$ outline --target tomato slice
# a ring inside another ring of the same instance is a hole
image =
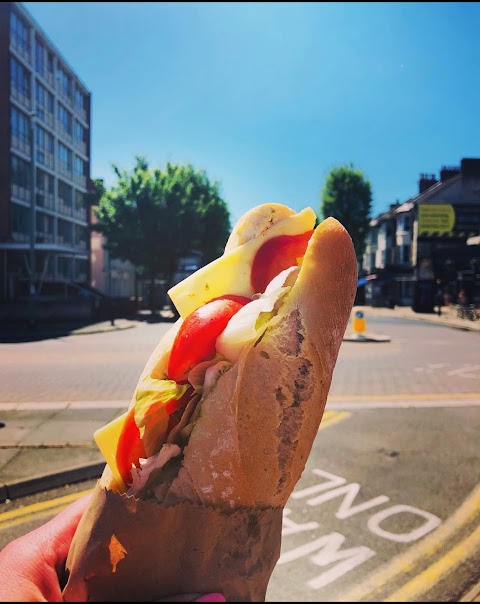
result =
[[[252,300],[247,297],[232,295],[226,295],[215,298],[188,315],[182,324],[172,346],[167,370],[168,378],[179,383],[186,383],[189,370],[201,362],[212,359],[215,355],[215,344],[218,337],[225,328],[230,318],[234,315],[246,304]]]
[[[131,484],[132,480],[132,464],[138,467],[140,458],[145,458],[146,456],[141,438],[139,429],[136,424],[134,415],[135,407],[132,407],[128,413],[117,445],[116,458],[117,467],[120,474],[125,485]]]
[[[252,265],[251,272],[251,283],[255,293],[263,293],[272,279],[282,271],[292,266],[296,266],[298,258],[304,256],[309,240],[314,230],[310,230],[300,235],[281,235],[272,238],[265,242],[259,249],[255,255]]]

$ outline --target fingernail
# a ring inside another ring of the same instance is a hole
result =
[[[226,602],[226,601],[223,595],[219,593],[214,593],[210,594],[206,594],[195,600],[197,602]]]

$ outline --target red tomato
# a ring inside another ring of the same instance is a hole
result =
[[[251,283],[255,293],[263,293],[272,279],[282,271],[292,266],[296,266],[298,258],[304,256],[309,240],[314,230],[310,230],[300,235],[281,235],[272,238],[265,242],[259,249],[255,255],[252,265],[251,274]]]
[[[145,458],[146,456],[141,438],[139,429],[136,424],[134,414],[135,409],[133,406],[128,413],[118,442],[116,454],[116,464],[123,481],[126,485],[132,483],[132,473],[131,475],[132,464],[138,467],[140,458]]]
[[[183,322],[173,344],[167,370],[168,378],[179,383],[186,383],[189,370],[201,362],[211,359],[215,356],[215,344],[218,337],[225,328],[230,318],[234,315],[246,304],[252,300],[248,298],[234,295],[226,295],[212,300],[191,313]]]

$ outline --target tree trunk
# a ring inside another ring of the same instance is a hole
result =
[[[156,302],[155,281],[155,276],[151,274],[150,281],[150,307],[152,316],[156,316],[157,312],[156,306]]]

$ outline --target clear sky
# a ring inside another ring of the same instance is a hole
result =
[[[92,177],[103,177],[109,185],[114,182],[112,163],[129,169],[136,155],[145,155],[153,166],[162,166],[167,161],[187,163],[206,170],[211,180],[218,180],[234,221],[245,211],[258,204],[270,201],[282,202],[297,210],[309,205],[319,212],[321,190],[331,167],[348,163],[362,170],[372,186],[374,216],[396,201],[404,201],[417,193],[420,172],[437,173],[443,165],[456,166],[463,157],[480,157],[480,2],[287,3],[27,2],[23,3],[92,93]]]

